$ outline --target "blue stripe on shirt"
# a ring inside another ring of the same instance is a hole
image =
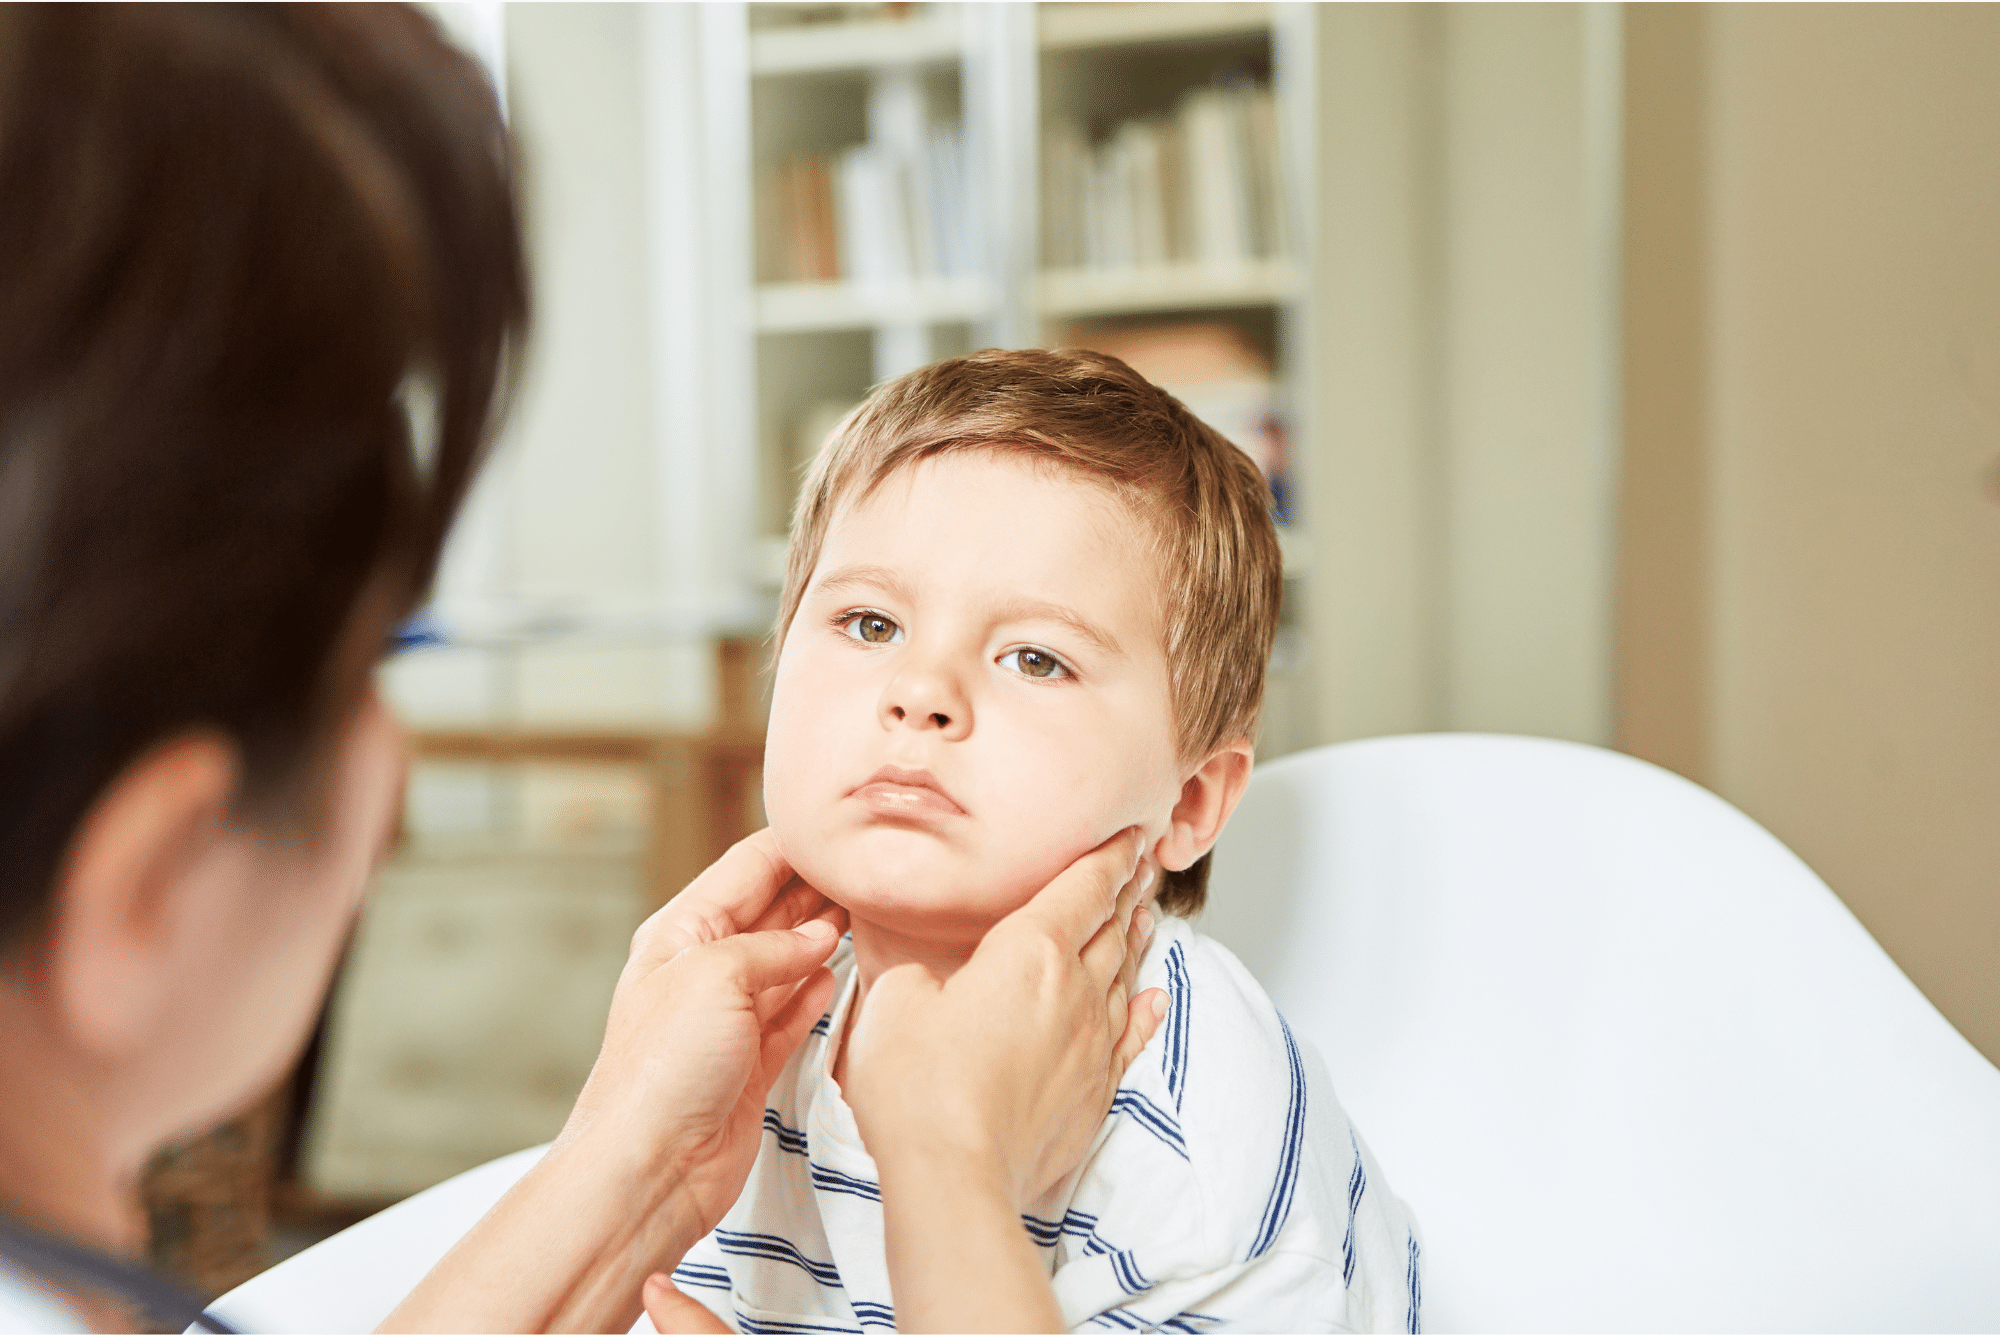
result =
[[[1421,1251],[1412,1232],[1408,1239],[1408,1264],[1407,1279],[1409,1302],[1406,1330],[1408,1335],[1421,1335],[1421,1274],[1420,1261]]]
[[[880,1326],[894,1330],[895,1320],[893,1307],[887,1303],[880,1303],[858,1300],[850,1300],[850,1305],[863,1326]]]
[[[1136,1295],[1154,1287],[1155,1282],[1147,1278],[1139,1268],[1136,1251],[1114,1247],[1096,1233],[1097,1216],[1072,1209],[1060,1222],[1041,1219],[1031,1215],[1022,1215],[1023,1224],[1039,1246],[1052,1247],[1064,1235],[1082,1239],[1082,1253],[1092,1256],[1102,1255],[1108,1258],[1114,1279],[1126,1293]]]
[[[720,1267],[688,1262],[683,1262],[673,1270],[671,1278],[678,1283],[698,1287],[726,1290],[732,1288],[730,1278],[726,1270]]]
[[[763,1118],[763,1128],[775,1136],[780,1150],[790,1153],[809,1157],[809,1148],[806,1134],[801,1130],[796,1130],[785,1126],[776,1110],[766,1107]]]
[[[813,1162],[811,1166],[811,1180],[817,1190],[851,1195],[879,1203],[881,1198],[880,1188],[877,1183],[851,1176]]]
[[[1085,1250],[1090,1251],[1090,1243],[1094,1238],[1094,1230],[1098,1217],[1083,1211],[1071,1210],[1059,1221],[1051,1221],[1025,1214],[1021,1216],[1025,1228],[1039,1246],[1052,1247],[1065,1235],[1085,1240]],[[1099,1241],[1093,1254],[1113,1250]]]
[[[841,1325],[806,1323],[767,1318],[751,1318],[738,1309],[735,1313],[739,1330],[745,1335],[815,1335],[823,1332],[829,1335],[862,1335],[857,1327]]]
[[[1278,1016],[1288,1056],[1291,1088],[1278,1166],[1260,1227],[1246,1259],[1254,1260],[1264,1254],[1274,1243],[1288,1216],[1294,1193],[1303,1149],[1306,1108],[1306,1085],[1301,1058],[1287,1023]]]
[[[1135,1295],[1153,1287],[1153,1281],[1146,1279],[1138,1267],[1134,1253],[1127,1249],[1111,1252],[1110,1261],[1115,1279],[1127,1293]]]
[[[1183,943],[1175,942],[1168,950],[1165,961],[1168,978],[1169,1007],[1162,1061],[1167,1088],[1174,1101],[1176,1113],[1181,1110],[1187,1066],[1189,1017],[1191,1006],[1191,985],[1186,966]]]
[[[1160,1108],[1143,1094],[1135,1090],[1120,1088],[1114,1098],[1111,1111],[1124,1113],[1137,1124],[1157,1138],[1185,1160],[1189,1158],[1181,1130],[1176,1118]]]
[[[1356,1262],[1356,1237],[1358,1210],[1367,1186],[1365,1166],[1354,1131],[1350,1125],[1350,1143],[1354,1158],[1348,1189],[1348,1221],[1343,1247],[1343,1285],[1350,1288]]]
[[[713,1232],[721,1249],[727,1254],[784,1262],[801,1268],[824,1287],[842,1288],[838,1270],[831,1261],[817,1261],[808,1257],[787,1239],[771,1234],[736,1232],[718,1228]]]
[[[1044,1247],[1053,1247],[1062,1235],[1062,1223],[1043,1220],[1031,1215],[1022,1214],[1021,1218],[1024,1226],[1037,1245]]]

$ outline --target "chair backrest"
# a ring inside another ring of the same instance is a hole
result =
[[[382,1211],[267,1270],[218,1299],[207,1309],[235,1329],[260,1333],[374,1331],[433,1266],[548,1149],[541,1145],[497,1159],[461,1174]]]
[[[1206,929],[1236,951],[1327,1060],[1341,1098],[1425,1232],[1426,1324],[1433,1330],[2000,1330],[2000,1074],[1945,1021],[1810,869],[1755,823],[1706,790],[1637,760],[1577,744],[1498,736],[1434,734],[1321,747],[1262,766],[1216,852]]]

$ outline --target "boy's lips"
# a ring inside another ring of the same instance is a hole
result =
[[[927,770],[883,766],[849,795],[861,801],[879,815],[919,819],[931,819],[966,814],[964,810]]]

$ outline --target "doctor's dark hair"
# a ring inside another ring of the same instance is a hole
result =
[[[1085,350],[989,350],[934,364],[885,383],[839,425],[822,446],[800,491],[776,636],[782,643],[816,568],[828,528],[839,507],[863,499],[895,473],[931,457],[962,451],[994,452],[1049,464],[1107,487],[1152,532],[1179,757],[1183,764],[1198,764],[1227,741],[1256,738],[1282,597],[1282,563],[1267,484],[1250,457],[1116,357]],[[1205,904],[1210,854],[1166,876],[1155,900],[1161,910],[1188,917]]]
[[[232,742],[241,760],[238,813],[269,828],[316,831],[333,747],[391,628],[421,600],[497,413],[528,306],[508,136],[487,78],[419,13],[401,5],[23,5],[0,8],[0,947],[17,947],[40,930],[67,847],[96,799],[137,758],[173,738],[203,731]]]

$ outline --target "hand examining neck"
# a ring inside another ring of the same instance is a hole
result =
[[[842,1028],[832,1070],[835,1081],[846,1092],[848,1037],[855,1031],[872,988],[881,976],[898,967],[917,966],[942,983],[947,982],[963,968],[974,954],[979,941],[961,942],[923,938],[856,918],[850,924],[857,978],[855,994]]]
[[[1127,1066],[1156,1030],[1165,1002],[1157,990],[1132,998],[1132,984],[1152,927],[1141,901],[1158,881],[1157,868],[1139,863],[1140,839],[1129,830],[1082,857],[1035,898],[995,926],[966,958],[942,961],[952,972],[942,980],[924,960],[891,961],[889,940],[868,943],[876,976],[866,978],[868,1007],[850,1019],[836,1076],[881,1176],[887,1251],[901,1329],[1050,1330],[1064,1328],[1037,1249],[1019,1221],[1022,1208],[1077,1166],[1095,1133]],[[867,932],[854,936],[859,969]]]

